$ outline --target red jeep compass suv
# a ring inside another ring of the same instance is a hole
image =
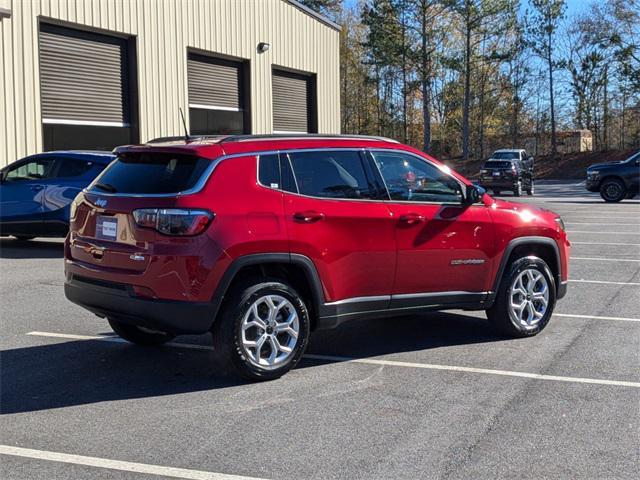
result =
[[[347,319],[449,309],[486,310],[490,322],[507,335],[522,337],[538,334],[549,322],[556,300],[566,293],[569,247],[562,220],[552,212],[494,199],[450,169],[414,148],[381,138],[337,136],[233,136],[161,141],[117,148],[117,159],[73,202],[70,233],[65,244],[66,297],[108,321],[115,332],[124,339],[143,345],[163,344],[179,334],[212,332],[217,366],[253,379],[275,379],[294,367],[303,355],[313,329],[332,327]]]

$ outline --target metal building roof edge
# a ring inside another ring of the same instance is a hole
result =
[[[283,0],[288,3],[302,11],[315,19],[336,30],[339,31],[341,30],[341,26],[323,15],[304,5],[297,0]]]

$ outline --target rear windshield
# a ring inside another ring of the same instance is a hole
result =
[[[519,152],[494,152],[492,156],[490,157],[497,159],[519,159]]]
[[[505,161],[489,161],[485,163],[484,168],[511,168],[512,164],[511,162]]]
[[[103,173],[92,186],[92,191],[113,193],[150,194],[166,194],[182,192],[193,188],[212,161],[193,156],[164,153],[129,153],[120,156]]]

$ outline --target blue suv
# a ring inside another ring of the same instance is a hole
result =
[[[109,152],[61,151],[53,151],[26,157],[11,164],[0,170],[0,236],[11,235],[22,240],[28,240],[38,236],[63,237],[67,235],[70,213],[70,204],[78,193],[92,182],[95,177],[116,157]]]

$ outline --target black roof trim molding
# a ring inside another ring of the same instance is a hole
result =
[[[317,20],[326,25],[338,31],[341,31],[341,26],[323,15],[304,5],[296,0],[284,0],[285,2],[290,4],[295,7]]]

